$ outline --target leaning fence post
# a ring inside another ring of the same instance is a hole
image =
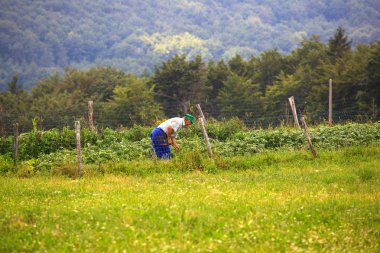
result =
[[[93,126],[93,101],[88,101],[88,109],[89,125],[90,131],[92,131],[94,127]]]
[[[80,133],[80,122],[78,121],[75,122],[76,136],[76,143],[77,155],[78,167],[78,171],[79,177],[82,177],[83,174],[82,169],[82,159],[81,150]]]
[[[205,128],[205,120],[203,112],[202,112],[200,104],[197,104],[196,106],[201,116],[200,115],[199,120],[201,127],[202,132],[205,142],[206,146],[209,156],[212,160],[213,156],[213,154],[207,132]]]
[[[197,108],[199,112],[201,117],[203,118],[204,124],[206,124],[206,120],[202,110],[200,104],[196,104],[196,108]]]
[[[200,121],[202,133],[204,138],[207,150],[210,158],[212,159],[213,157],[213,153],[211,148],[211,144],[210,144],[207,132],[205,128],[204,122],[202,117],[199,118]]]
[[[302,128],[300,127],[297,115],[296,110],[294,99],[294,97],[292,96],[288,98],[292,111],[292,112],[294,119],[295,123],[300,130]]]
[[[14,131],[14,145],[13,154],[14,166],[18,165],[17,164],[18,152],[19,138],[18,140],[19,132],[18,134],[19,125],[18,123],[14,123],[13,125]]]
[[[308,130],[307,125],[305,121],[303,116],[301,116],[301,122],[304,129],[304,133],[308,143],[309,148],[313,156],[313,157],[317,157],[317,154],[312,144],[310,134]]]

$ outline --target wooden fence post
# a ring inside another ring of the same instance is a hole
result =
[[[78,121],[75,122],[76,136],[76,145],[77,153],[78,169],[78,173],[80,178],[81,178],[83,174],[82,167],[82,159],[81,150],[80,133],[80,122]]]
[[[197,104],[196,106],[200,114],[199,120],[201,127],[202,132],[205,142],[206,146],[209,156],[212,160],[213,156],[213,154],[207,132],[205,128],[205,118],[201,108],[200,104]]]
[[[213,153],[211,148],[211,144],[210,144],[207,132],[205,128],[204,122],[202,117],[199,118],[199,119],[201,126],[202,133],[204,138],[207,150],[210,158],[212,159],[213,157]]]
[[[89,125],[90,131],[93,131],[94,126],[93,125],[93,101],[88,101],[88,109]]]
[[[18,152],[19,138],[18,140],[19,136],[18,129],[19,129],[19,125],[18,123],[14,123],[13,125],[14,131],[14,143],[13,141],[14,145],[13,154],[14,166],[18,165],[17,164]]]
[[[309,148],[313,156],[313,157],[317,157],[317,154],[312,144],[310,134],[308,130],[307,125],[305,121],[303,116],[301,116],[301,122],[304,129],[304,133],[308,143]]]
[[[202,110],[200,104],[196,104],[196,108],[197,108],[199,112],[201,117],[203,118],[204,124],[206,124],[206,120]]]
[[[288,98],[292,111],[292,112],[296,126],[300,129],[302,128],[300,127],[297,115],[296,110],[294,99],[294,97],[292,96]]]
[[[333,120],[332,117],[332,79],[329,79],[329,114],[328,118],[329,116],[328,120],[330,125],[331,125]]]

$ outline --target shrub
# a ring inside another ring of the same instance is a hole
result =
[[[0,138],[0,154],[7,154],[12,155],[13,145],[13,136],[10,136],[6,137]]]
[[[83,146],[91,144],[92,145],[96,145],[98,140],[98,134],[96,130],[91,131],[90,129],[86,128],[82,128],[81,131],[81,142]],[[76,140],[75,138],[75,142],[76,144]]]
[[[42,136],[40,144],[41,145],[40,150],[41,153],[46,154],[54,152],[59,149],[62,145],[60,139],[60,134],[58,129],[52,129],[50,130],[41,132],[41,136]]]
[[[0,155],[0,175],[3,175],[13,171],[13,159],[8,155]]]
[[[75,148],[76,146],[76,137],[75,130],[72,130],[68,127],[64,127],[62,131],[59,136],[60,138],[60,148],[71,149]]]
[[[145,138],[149,137],[152,130],[152,128],[148,127],[143,127],[139,125],[134,125],[133,127],[122,131],[124,134],[125,132],[125,138],[131,141],[140,141]]]
[[[70,178],[75,179],[79,177],[78,166],[76,163],[64,163],[52,169],[52,174],[55,175],[65,176]]]
[[[195,148],[187,152],[181,152],[178,156],[174,154],[175,155],[174,159],[174,163],[176,167],[180,168],[183,171],[191,171],[198,170],[203,171],[205,167],[203,160],[203,158],[200,153],[199,149]]]
[[[33,158],[32,160],[24,161],[18,166],[17,167],[17,173],[16,171],[17,176],[23,178],[27,178],[32,176],[35,174],[34,165],[35,161]]]
[[[233,137],[236,133],[247,130],[246,129],[246,128],[243,121],[242,121],[237,118],[233,118],[229,120],[222,119],[224,120],[220,121],[213,120],[207,121],[206,128],[209,137],[215,139],[219,139],[217,140],[223,141]]]

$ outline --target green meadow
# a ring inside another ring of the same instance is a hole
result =
[[[337,150],[323,150],[318,152],[319,158],[313,159],[307,151],[268,151],[249,156],[241,156],[207,162],[201,169],[181,170],[179,161],[146,161],[126,162],[123,169],[130,173],[85,173],[83,179],[73,179],[66,176],[43,174],[30,177],[19,177],[16,173],[0,176],[0,252],[7,252],[224,252],[380,252],[380,146],[376,145],[348,147]],[[144,167],[148,172],[139,172],[139,167]]]

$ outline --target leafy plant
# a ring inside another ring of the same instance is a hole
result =
[[[298,129],[281,127],[269,130],[257,129],[247,129],[239,121],[223,122],[211,121],[207,123],[206,128],[209,134],[212,148],[215,156],[220,157],[251,156],[258,153],[274,150],[279,150],[283,151],[290,150],[306,149],[307,145],[303,131]],[[151,129],[136,125],[130,129],[114,130],[108,128],[102,129],[99,133],[91,131],[85,128],[81,130],[82,154],[82,159],[85,164],[94,164],[100,167],[110,161],[117,163],[124,161],[144,160],[151,159],[151,142],[149,135]],[[75,163],[76,157],[75,131],[68,128],[62,130],[54,129],[47,131],[38,131],[34,128],[31,132],[21,134],[19,142],[19,161],[24,161],[35,159],[34,167],[35,171],[50,171],[61,164],[70,163]],[[322,125],[309,128],[313,144],[317,150],[332,150],[352,146],[366,146],[380,141],[380,122],[369,124],[363,124],[353,123],[344,125],[326,126]],[[183,164],[179,165],[187,170],[203,170],[208,166],[213,167],[203,160],[207,156],[207,152],[202,135],[194,128],[183,132],[178,140],[181,149],[181,153],[172,152],[178,163],[182,158]],[[8,161],[13,151],[13,137],[0,139],[0,149],[3,157],[8,157],[3,162],[3,171],[10,171]],[[221,167],[216,163],[216,168]]]
[[[13,161],[11,157],[12,156],[6,155],[0,155],[0,175],[3,175],[8,173],[9,172],[13,171]]]

